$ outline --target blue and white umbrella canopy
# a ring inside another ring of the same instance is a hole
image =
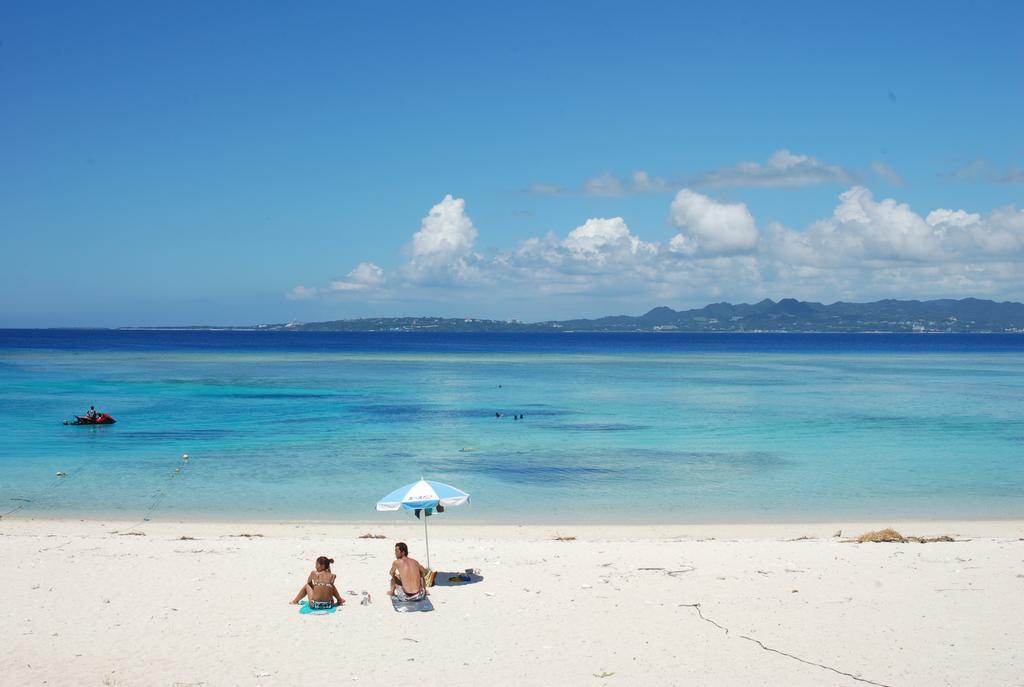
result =
[[[432,509],[441,506],[445,508],[469,503],[470,495],[450,485],[438,482],[420,479],[420,481],[407,485],[396,490],[384,497],[376,505],[376,511],[397,511],[403,509],[413,511],[421,509]],[[423,518],[426,549],[427,567],[430,568],[429,537],[427,531],[427,518],[425,513]]]
[[[420,481],[401,487],[381,499],[376,505],[377,511],[396,511],[400,509],[413,510],[427,508],[435,508],[439,505],[446,507],[462,505],[468,503],[470,499],[470,495],[450,485],[434,481],[430,481],[421,479]]]

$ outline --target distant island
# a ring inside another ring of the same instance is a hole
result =
[[[177,327],[173,329],[217,329],[271,331],[425,331],[462,332],[799,332],[880,333],[884,332],[959,333],[1024,333],[1024,304],[967,298],[959,300],[946,299],[925,301],[888,299],[867,303],[837,302],[829,305],[786,298],[776,302],[768,298],[754,304],[715,303],[696,309],[677,311],[663,305],[638,316],[620,315],[597,318],[527,323],[514,320],[494,320],[474,318],[408,317],[365,318],[306,323],[264,324],[241,327]],[[162,327],[135,327],[129,329],[171,329]]]

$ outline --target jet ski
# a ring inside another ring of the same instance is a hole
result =
[[[81,416],[75,416],[75,420],[64,420],[63,425],[104,425],[113,424],[117,421],[113,417],[106,413],[99,413],[95,417]]]

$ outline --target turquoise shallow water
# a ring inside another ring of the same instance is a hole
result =
[[[913,517],[1024,517],[1024,338],[775,336],[758,337],[510,335],[286,334],[167,332],[0,332],[0,399],[6,415],[0,442],[0,512],[10,516],[73,515],[133,518],[350,519],[395,518],[374,513],[376,498],[421,476],[453,484],[473,494],[473,505],[444,516],[464,521],[703,521]],[[60,421],[92,403],[119,419],[110,427],[64,427]],[[185,451],[192,457],[182,473],[174,473]]]

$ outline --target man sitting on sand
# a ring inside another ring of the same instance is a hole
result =
[[[428,572],[418,561],[409,557],[407,544],[399,541],[394,548],[396,559],[390,568],[390,589],[388,594],[396,598],[400,601],[418,601],[424,599],[427,593],[424,583],[424,575]]]

